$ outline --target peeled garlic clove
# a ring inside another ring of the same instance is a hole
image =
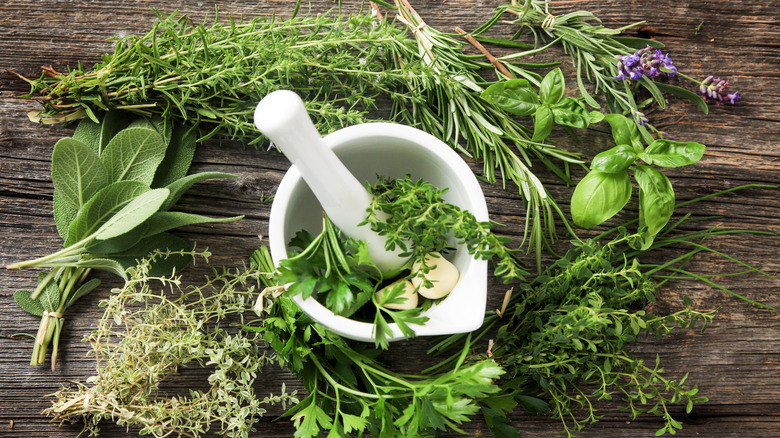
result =
[[[389,303],[384,305],[385,308],[397,310],[407,310],[417,307],[419,298],[414,285],[408,280],[402,279],[396,281],[380,290],[376,294],[376,300],[380,303],[384,293],[388,293],[399,284],[402,283],[404,288],[404,293],[399,297],[406,298],[402,303]]]
[[[421,265],[419,261],[414,263],[412,267],[412,272],[415,276],[410,280],[415,287],[419,287],[418,293],[423,296],[430,299],[437,299],[445,297],[453,290],[459,279],[459,271],[454,265],[436,252],[426,255],[425,261],[427,267],[435,266],[425,275],[425,278],[415,275],[420,271]],[[432,286],[428,288],[423,285],[426,279],[432,282]]]

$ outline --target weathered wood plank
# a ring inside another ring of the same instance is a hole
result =
[[[711,107],[707,116],[686,102],[672,97],[668,109],[648,114],[656,125],[681,140],[700,141],[708,146],[705,158],[697,166],[668,172],[681,201],[744,183],[780,183],[780,12],[772,0],[704,2],[654,1],[652,8],[640,0],[553,1],[555,11],[591,10],[612,28],[647,19],[647,24],[627,33],[662,40],[681,71],[701,80],[709,74],[730,78],[743,97],[735,107]],[[686,425],[678,436],[777,437],[780,426],[780,319],[775,312],[762,310],[703,284],[677,282],[667,286],[652,310],[661,313],[679,308],[683,293],[704,309],[721,306],[720,316],[706,332],[682,331],[660,341],[641,341],[637,350],[649,361],[659,354],[668,373],[677,377],[687,371],[710,401],[686,416],[678,407],[674,412]],[[108,295],[108,287],[86,298],[69,310],[58,371],[28,367],[30,343],[11,335],[35,330],[38,319],[28,316],[12,302],[14,290],[32,286],[35,272],[0,272],[0,436],[66,437],[79,435],[80,425],[56,425],[38,413],[49,405],[44,396],[71,380],[83,380],[94,372],[94,363],[81,339],[91,331],[101,311],[96,304]],[[71,128],[30,124],[24,114],[37,106],[19,97],[28,87],[4,71],[0,75],[0,265],[49,253],[61,246],[51,215],[51,187],[49,159],[53,143],[71,132]],[[154,17],[146,2],[48,2],[31,7],[30,2],[8,0],[0,8],[5,18],[0,25],[0,65],[28,76],[37,76],[41,65],[51,65],[60,70],[79,61],[89,66],[111,47],[105,38],[147,31]],[[212,141],[199,149],[194,170],[216,170],[236,173],[238,179],[204,182],[181,200],[185,211],[224,216],[246,214],[241,222],[188,228],[181,234],[213,252],[212,266],[239,264],[258,244],[257,236],[266,234],[270,205],[260,200],[274,191],[289,163],[280,155]],[[776,191],[750,189],[686,208],[696,217],[724,216],[714,223],[780,232],[780,205]],[[431,25],[450,32],[457,24],[467,30],[488,17],[498,1],[480,2],[419,0],[412,3]],[[763,236],[745,235],[716,239],[713,247],[776,275],[780,270],[780,242]],[[581,433],[580,437],[650,437],[660,425],[654,418],[643,417],[633,422],[612,403],[606,403],[602,421]],[[502,232],[520,241],[525,213],[516,188],[484,185],[492,218],[507,225]],[[754,274],[744,277],[718,279],[738,293],[780,307],[780,283]],[[221,15],[290,14],[292,2],[280,1],[217,1]],[[554,134],[564,147],[579,149],[588,157],[610,144],[606,127],[596,127],[574,143],[562,133]],[[519,413],[513,419],[525,436],[554,437],[561,431],[555,420]],[[688,267],[695,272],[715,275],[738,271],[740,267],[714,256],[697,257]],[[259,382],[258,393],[278,392],[281,380],[294,390],[302,387],[284,370],[270,369]],[[278,409],[258,425],[259,436],[288,437],[294,432],[288,421],[269,422]],[[544,172],[539,175],[564,208],[571,189]],[[182,9],[196,22],[214,14],[213,3],[202,3]],[[205,374],[197,370],[185,370],[176,379],[181,388],[198,384]],[[153,5],[166,13],[182,7],[179,2],[160,0]],[[488,431],[478,419],[463,429],[471,436]],[[504,289],[491,287],[490,306],[498,308]],[[106,425],[103,436],[134,436],[115,426]],[[420,341],[396,348],[406,354],[423,351]],[[332,1],[312,1],[312,10],[325,11],[333,7]],[[198,266],[188,274],[196,278],[208,273],[207,266]],[[360,2],[344,1],[344,10],[357,11]],[[535,57],[546,61],[562,55],[559,51]],[[635,202],[621,218],[637,214]],[[565,61],[563,68],[571,79],[572,66]],[[480,173],[482,164],[471,162],[473,171]],[[117,281],[104,275],[107,285]]]

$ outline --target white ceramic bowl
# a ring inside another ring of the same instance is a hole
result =
[[[483,192],[474,174],[456,152],[432,135],[408,126],[388,123],[366,123],[345,128],[324,137],[326,143],[359,181],[373,183],[378,175],[395,178],[411,175],[414,179],[421,178],[440,188],[449,188],[444,200],[471,212],[480,221],[488,221],[488,214]],[[441,335],[474,331],[482,325],[486,306],[487,284],[487,261],[474,259],[464,248],[459,247],[447,256],[461,272],[459,282],[451,293],[424,314],[430,319],[423,325],[411,325],[417,336]],[[276,265],[287,256],[287,244],[296,232],[304,229],[315,235],[321,231],[321,206],[293,164],[285,175],[275,195],[271,208],[269,230],[270,252]],[[312,297],[305,300],[298,296],[294,299],[305,313],[320,324],[347,338],[373,343],[373,324],[354,320],[336,315]],[[391,341],[405,338],[393,322]]]

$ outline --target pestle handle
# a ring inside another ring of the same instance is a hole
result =
[[[257,106],[254,115],[254,121],[257,128],[273,142],[296,167],[333,223],[347,235],[358,240],[365,240],[372,259],[384,273],[400,268],[406,261],[395,252],[384,250],[385,238],[372,231],[369,226],[358,226],[366,217],[372,198],[364,186],[356,179],[325,142],[313,124],[300,97],[294,92],[287,90],[279,90],[266,95]]]

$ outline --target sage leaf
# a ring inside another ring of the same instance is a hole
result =
[[[703,155],[706,147],[702,144],[693,142],[680,142],[663,139],[657,139],[650,144],[640,156],[641,159],[647,163],[665,167],[678,167],[693,164],[699,161]]]
[[[114,136],[123,129],[128,126],[129,120],[124,112],[116,110],[112,110],[104,114],[99,124],[87,118],[82,120],[77,127],[72,137],[78,140],[90,147],[97,155],[100,155]]]
[[[51,311],[49,312],[56,311],[60,303],[60,292],[57,281],[48,281],[37,298],[44,310]],[[46,277],[47,273],[41,272],[39,275],[38,282],[40,283],[42,279]]]
[[[539,104],[539,96],[527,80],[523,79],[513,79],[508,81],[495,83],[489,86],[481,95],[483,99],[512,114],[523,116],[528,116],[535,113]]]
[[[565,89],[565,83],[561,68],[557,68],[550,71],[543,79],[540,85],[539,95],[543,103],[550,105],[556,105],[563,97]]]
[[[137,266],[139,261],[148,257],[157,250],[172,253],[166,256],[159,256],[151,265],[148,276],[170,276],[186,268],[193,260],[191,255],[181,253],[191,251],[192,247],[183,239],[170,233],[162,233],[142,239],[139,243],[124,252],[112,255],[112,259],[123,266],[124,270]]]
[[[45,310],[38,299],[34,299],[30,298],[32,291],[28,290],[19,290],[14,293],[14,299],[19,306],[29,313],[33,315],[41,318]]]
[[[94,254],[101,254],[103,255],[117,253],[128,249],[138,243],[142,238],[146,237],[149,226],[148,222],[145,222],[126,233],[106,240],[94,240],[87,244],[86,248],[89,253]]]
[[[124,279],[127,279],[125,266],[113,259],[105,258],[98,258],[83,259],[75,263],[75,266],[82,268],[98,269],[112,273]]]
[[[649,166],[639,165],[634,171],[634,175],[639,187],[639,231],[644,240],[640,249],[644,250],[649,248],[658,232],[668,223],[674,211],[675,199],[675,194],[670,181],[665,175],[656,169]]]
[[[709,108],[706,101],[697,93],[681,87],[661,82],[655,82],[655,84],[661,91],[685,98],[696,104],[699,109],[705,114],[709,114]]]
[[[51,172],[54,189],[60,192],[61,199],[70,203],[78,209],[82,207],[98,191],[107,185],[108,179],[106,170],[97,154],[86,145],[79,141],[71,138],[63,138],[56,143],[52,154]]]
[[[148,229],[145,236],[151,236],[175,228],[190,225],[212,222],[229,222],[241,219],[243,216],[230,217],[224,218],[213,218],[201,215],[182,212],[166,212],[158,211],[149,218],[148,222]]]
[[[151,189],[138,196],[132,200],[100,227],[95,234],[95,239],[100,240],[106,240],[126,233],[140,225],[157,211],[163,203],[168,197],[170,192],[167,188]]]
[[[144,117],[138,119],[129,124],[128,128],[139,127],[155,130],[163,139],[166,145],[170,144],[173,137],[173,127],[171,123],[166,123],[165,120],[158,116],[152,118]]]
[[[139,181],[151,186],[157,168],[163,160],[166,150],[166,145],[163,139],[156,130],[138,127],[124,129],[115,135],[100,156],[101,160],[106,168],[110,182],[131,180]]]
[[[200,172],[202,173],[193,174],[179,179],[168,185],[167,187],[170,191],[169,197],[161,207],[160,211],[166,211],[171,208],[190,187],[197,183],[208,179],[219,178],[236,178],[236,175],[219,172]]]
[[[590,228],[602,223],[616,214],[627,204],[631,196],[632,188],[630,178],[627,172],[609,173],[590,171],[577,185],[571,199],[571,213],[574,223],[585,228]]]
[[[110,184],[96,194],[81,210],[70,226],[68,237],[64,246],[69,246],[91,235],[109,219],[135,198],[150,190],[146,184],[138,181],[121,181]]]
[[[53,201],[52,205],[53,209],[53,216],[57,230],[64,241],[68,241],[69,228],[71,224],[75,219],[79,212],[79,208],[75,206],[64,198],[60,191],[55,189],[53,196]]]
[[[169,138],[167,149],[164,158],[158,167],[152,183],[152,187],[164,187],[186,176],[193,159],[196,147],[196,136],[194,130],[187,128],[186,126],[180,125],[175,128]]]
[[[68,297],[66,301],[65,308],[72,306],[78,299],[86,295],[100,285],[101,281],[100,279],[94,278],[82,284],[73,294]]]
[[[622,172],[628,169],[637,159],[637,155],[632,146],[623,144],[614,147],[606,151],[601,152],[594,157],[591,163],[591,170],[608,173],[613,173]]]
[[[540,106],[536,112],[534,120],[534,130],[532,138],[532,141],[537,142],[542,142],[552,131],[554,123],[554,117],[551,109],[547,106]]]

